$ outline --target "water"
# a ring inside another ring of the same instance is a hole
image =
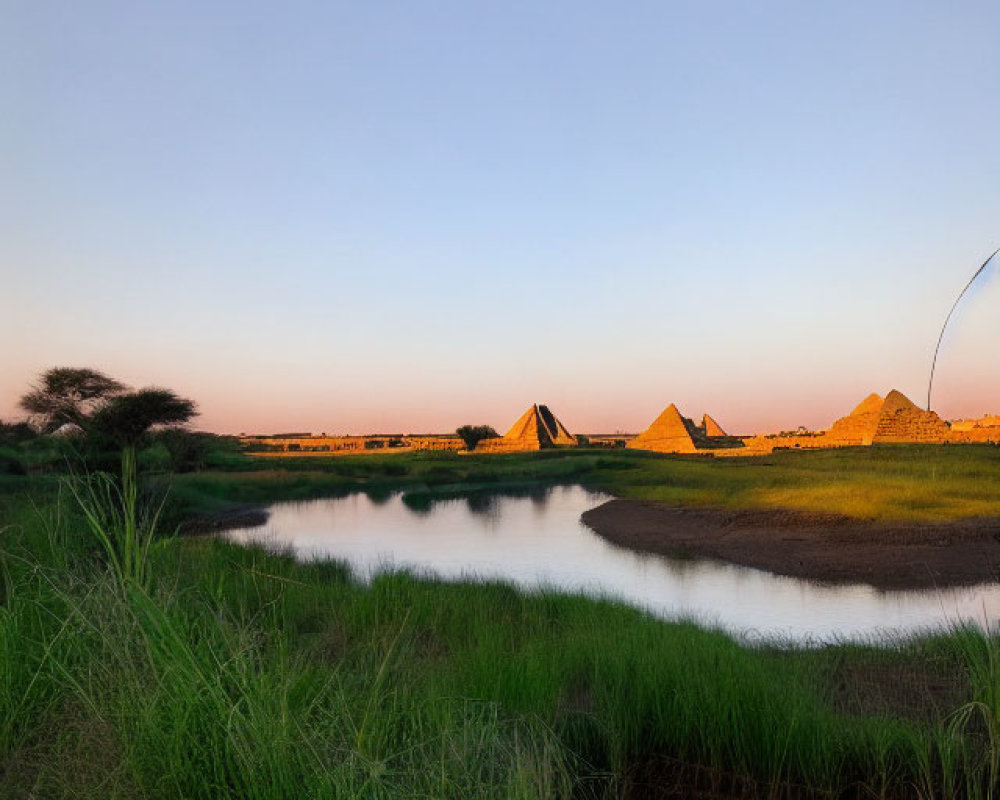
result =
[[[331,557],[344,561],[361,581],[389,567],[450,579],[477,577],[501,580],[530,590],[545,587],[612,597],[670,619],[685,618],[720,627],[749,639],[774,638],[813,643],[838,639],[879,638],[943,627],[960,621],[991,622],[1000,617],[1000,584],[945,590],[881,591],[865,585],[826,585],[712,561],[677,559],[634,552],[609,544],[578,521],[582,512],[611,498],[579,487],[559,487],[528,497],[482,497],[434,503],[427,511],[411,511],[397,494],[381,502],[360,493],[343,498],[273,505],[268,523],[263,527],[230,531],[225,535],[237,542],[257,542],[291,548],[299,558]]]

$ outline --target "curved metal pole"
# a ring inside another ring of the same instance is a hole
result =
[[[946,318],[940,333],[934,353],[930,374],[927,397],[927,410],[930,411],[931,407],[931,393],[937,358],[943,338],[949,322],[954,312],[962,298],[968,290],[997,254],[1000,253],[1000,247],[983,262],[983,263],[973,275],[955,301]]]

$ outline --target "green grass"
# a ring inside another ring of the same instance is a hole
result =
[[[209,539],[161,539],[145,553],[146,583],[117,580],[80,514],[55,477],[1,476],[0,481],[0,797],[619,797],[676,785],[678,798],[697,787],[761,797],[992,797],[1000,772],[1000,638],[970,630],[877,646],[851,644],[812,649],[743,646],[719,632],[654,619],[636,610],[579,596],[522,592],[492,583],[446,584],[393,573],[358,586],[337,563],[296,564],[290,557]],[[232,469],[176,476],[170,495],[172,522],[255,504],[364,491],[378,497],[399,489],[414,507],[463,493],[530,492],[550,484],[577,483],[626,496],[680,504],[785,508],[886,519],[939,520],[974,514],[1000,515],[1000,450],[988,447],[896,446],[714,460],[614,451],[578,450],[481,457],[438,453],[265,461],[233,458]]]
[[[1000,448],[984,445],[887,445],[808,452],[778,452],[767,456],[725,459],[660,455],[621,450],[573,450],[486,456],[467,456],[445,453],[390,454],[370,456],[286,458],[279,462],[248,458],[240,471],[194,473],[177,476],[173,491],[178,515],[223,510],[235,503],[261,503],[336,495],[359,489],[374,492],[404,490],[418,503],[477,491],[522,490],[539,485],[574,482],[622,496],[681,505],[711,505],[735,508],[777,508],[884,520],[939,521],[971,516],[1000,516]]]
[[[16,797],[613,797],[641,793],[643,784],[718,785],[766,796],[867,797],[987,797],[997,772],[1000,641],[971,630],[884,646],[846,645],[815,650],[743,646],[721,633],[658,620],[616,604],[555,593],[525,593],[491,583],[448,584],[389,573],[366,587],[352,582],[343,566],[328,562],[297,564],[291,557],[205,538],[163,540],[148,554],[148,588],[116,582],[70,506],[45,499],[37,507],[7,494],[3,501],[0,625],[0,795]]]

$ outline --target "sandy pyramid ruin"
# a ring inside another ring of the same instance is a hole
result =
[[[898,390],[892,390],[883,398],[877,394],[868,395],[848,416],[838,419],[823,437],[825,446],[867,445],[883,442],[942,442],[947,439],[949,432],[948,426],[933,412],[921,410]]]
[[[528,451],[559,446],[572,446],[577,444],[577,440],[554,415],[547,406],[534,404],[516,421],[503,437],[482,440],[476,445],[475,452],[507,452]]]
[[[728,437],[728,435],[714,419],[707,414],[703,415],[702,428],[706,436],[711,438],[718,437]]]
[[[872,393],[861,402],[850,414],[835,421],[823,438],[826,445],[833,446],[871,445],[873,441],[878,423],[878,419],[884,400],[879,394]]]
[[[668,453],[695,453],[697,449],[693,435],[694,424],[682,416],[675,404],[670,404],[653,422],[646,430],[627,443],[628,448]]]
[[[922,410],[901,393],[893,389],[886,397],[882,405],[873,442],[944,442],[950,433],[947,424],[940,419],[936,413]]]

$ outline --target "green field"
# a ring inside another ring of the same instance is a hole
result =
[[[308,457],[274,460],[245,458],[225,470],[183,474],[173,482],[177,502],[186,514],[221,508],[234,503],[260,503],[333,495],[358,489],[374,492],[403,490],[416,502],[472,492],[523,488],[547,483],[572,482],[611,492],[617,496],[658,501],[674,505],[709,505],[739,508],[779,508],[883,520],[938,521],[970,516],[1000,516],[1000,448],[988,445],[886,445],[801,452],[779,452],[766,456],[722,459],[658,455],[625,450],[573,450],[482,456],[436,453],[335,457]]]
[[[722,633],[656,620],[635,610],[583,597],[524,593],[493,583],[444,584],[393,573],[358,586],[337,563],[296,564],[290,557],[201,537],[160,539],[151,549],[145,586],[115,579],[56,475],[0,480],[0,796],[57,798],[292,797],[994,797],[1000,770],[1000,639],[971,631],[882,645],[839,645],[817,649],[741,645]],[[171,495],[173,519],[281,499],[299,499],[359,490],[377,494],[401,489],[415,505],[467,491],[527,491],[540,485],[570,482],[667,502],[803,508],[886,518],[947,518],[966,513],[996,513],[1000,451],[988,448],[894,448],[783,454],[742,461],[706,461],[609,451],[573,451],[480,458],[441,454],[312,459],[232,463],[229,469],[175,475]]]

